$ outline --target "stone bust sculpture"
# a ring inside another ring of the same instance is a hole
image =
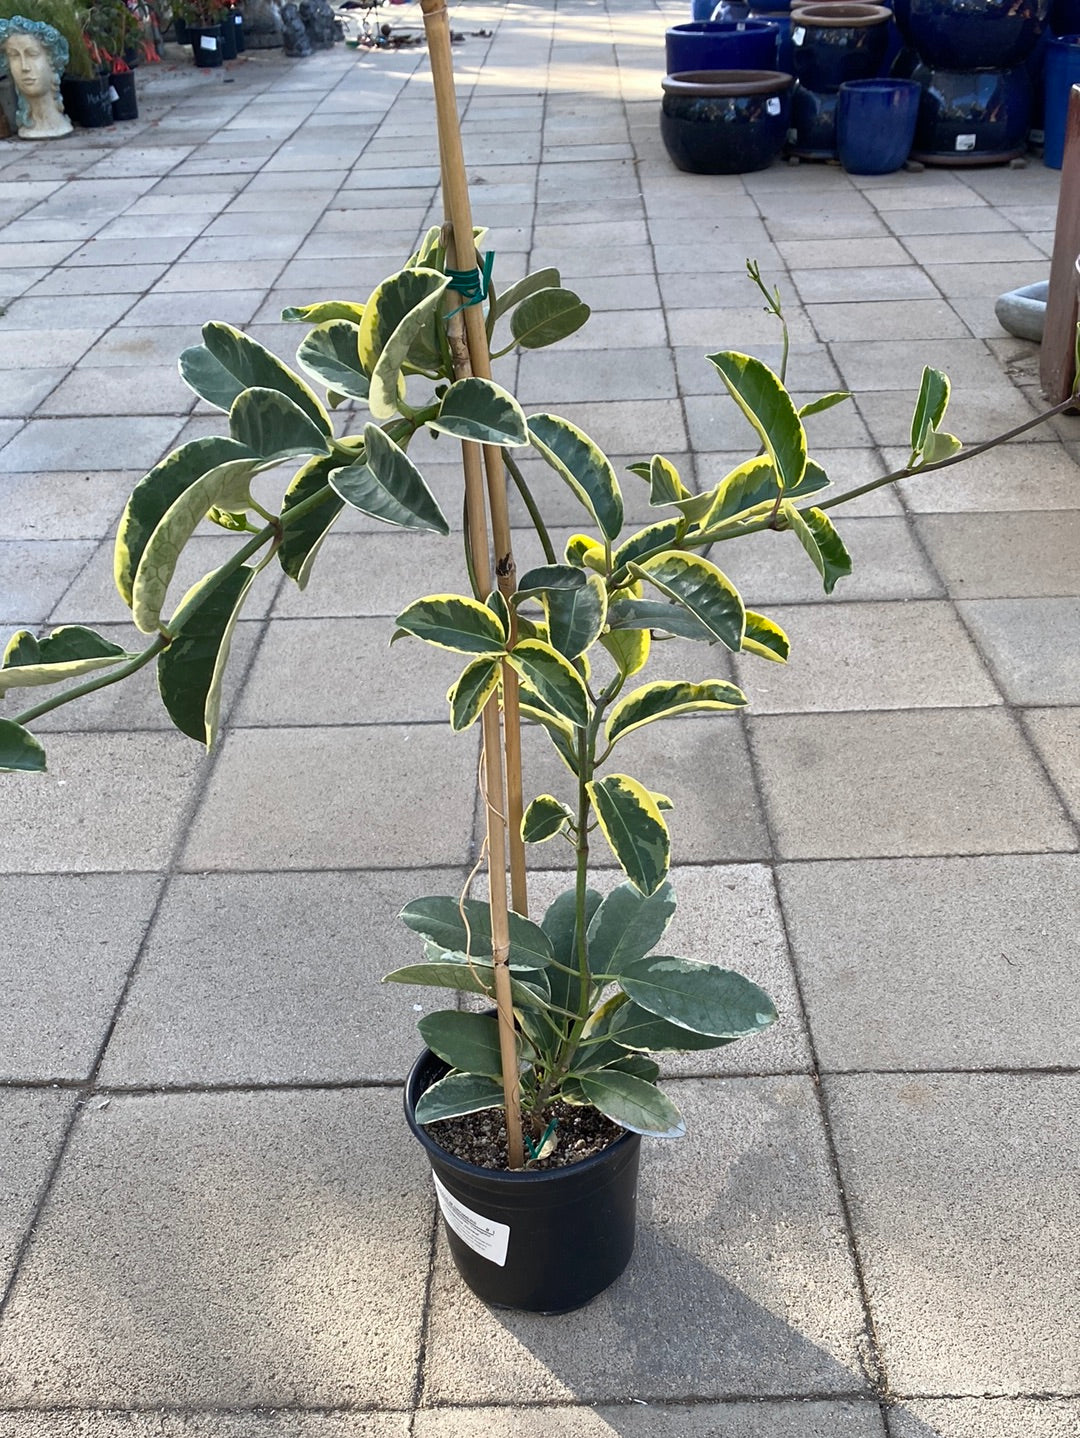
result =
[[[26,139],[43,139],[59,137],[72,132],[71,122],[64,113],[59,93],[60,77],[68,61],[68,43],[54,27],[16,15],[9,19],[0,19],[0,74],[10,73],[17,92],[16,117],[19,137]]]

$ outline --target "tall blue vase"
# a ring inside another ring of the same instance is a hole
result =
[[[1071,87],[1080,83],[1080,33],[1047,38],[1045,48],[1044,87],[1044,165],[1059,170],[1062,165],[1067,114]]]
[[[899,170],[908,158],[913,144],[922,87],[913,79],[871,78],[841,84],[837,109],[837,146],[842,167],[849,173],[863,175],[887,174]]]

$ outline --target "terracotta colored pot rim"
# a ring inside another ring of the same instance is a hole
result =
[[[825,3],[804,4],[792,7],[792,20],[795,25],[846,28],[859,28],[884,23],[892,18],[892,12],[885,6],[867,3],[843,3],[839,0],[825,0]]]
[[[681,72],[663,77],[662,86],[664,93],[713,97],[732,97],[759,94],[777,94],[791,87],[794,82],[793,76],[776,71],[711,70],[704,71]]]

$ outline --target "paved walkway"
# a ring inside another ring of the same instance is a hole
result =
[[[746,666],[752,718],[680,723],[638,735],[635,767],[674,798],[682,950],[727,960],[770,987],[784,1017],[762,1040],[668,1066],[691,1131],[682,1143],[646,1145],[638,1254],[624,1279],[586,1311],[561,1320],[492,1314],[461,1289],[434,1228],[430,1180],[400,1117],[399,1080],[415,1049],[413,994],[375,981],[414,952],[390,916],[406,897],[457,883],[474,850],[468,803],[476,750],[442,722],[447,667],[399,644],[387,657],[388,617],[413,594],[459,583],[454,546],[343,523],[305,595],[271,582],[239,634],[226,740],[210,760],[166,725],[148,680],[50,716],[48,777],[2,779],[0,837],[0,1435],[4,1438],[254,1438],[670,1438],[1071,1438],[1080,1428],[1078,927],[1080,426],[1070,419],[952,473],[874,495],[841,520],[857,572],[829,602],[788,535],[731,546],[730,573],[792,633],[789,668]],[[622,461],[664,450],[705,484],[747,454],[751,438],[701,355],[722,346],[775,354],[776,334],[742,271],[748,254],[782,287],[795,338],[791,381],[799,395],[848,384],[859,399],[809,421],[817,456],[839,482],[870,477],[902,453],[911,397],[926,360],[954,377],[953,425],[971,441],[1030,414],[1035,353],[995,327],[996,294],[1046,276],[1058,176],[1040,166],[856,178],[816,165],[723,180],[680,176],[663,157],[656,128],[663,16],[643,0],[461,9],[458,57],[476,214],[491,225],[501,280],[556,262],[596,311],[586,330],[559,351],[526,356],[516,378],[524,402],[578,419]],[[179,440],[221,428],[177,381],[174,360],[206,318],[228,318],[289,356],[299,332],[277,321],[282,306],[330,296],[363,299],[437,211],[430,89],[423,54],[356,55],[341,48],[300,63],[255,56],[221,73],[143,75],[143,121],[47,146],[1,145],[0,629],[81,620],[127,635],[111,581],[111,534],[130,482]],[[456,513],[454,457],[446,440],[428,450],[432,481]],[[549,757],[530,751],[529,786],[549,787]],[[207,533],[196,556],[209,564],[232,540]],[[548,487],[562,524],[579,524],[571,501]]]

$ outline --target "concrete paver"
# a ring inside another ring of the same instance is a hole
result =
[[[775,996],[782,1020],[752,1043],[664,1062],[691,1126],[681,1143],[644,1145],[639,1253],[625,1278],[584,1313],[555,1321],[482,1311],[431,1245],[430,1181],[398,1107],[423,992],[375,982],[416,948],[392,915],[409,894],[453,890],[475,861],[476,739],[450,735],[442,717],[454,660],[408,644],[384,650],[394,613],[419,593],[461,589],[459,471],[453,442],[418,436],[413,449],[456,533],[445,541],[389,533],[359,513],[342,517],[305,594],[270,572],[236,633],[220,752],[209,760],[166,726],[151,671],[41,721],[50,774],[0,778],[0,862],[10,938],[0,954],[0,1272],[1,1438],[474,1438],[478,1434],[768,1438],[1061,1438],[1077,1429],[1075,1263],[1076,877],[1080,782],[1075,661],[1080,430],[1070,417],[1002,452],[870,494],[835,517],[856,566],[831,599],[791,535],[759,535],[711,555],[794,640],[791,667],[739,664],[749,716],[672,722],[627,739],[624,766],[672,796],[679,907],[670,947],[747,971]],[[1060,176],[1039,165],[857,177],[817,164],[711,179],[676,172],[655,124],[665,24],[688,17],[676,0],[560,0],[557,8],[471,5],[455,57],[475,215],[490,227],[499,286],[554,259],[594,313],[562,350],[499,361],[498,378],[607,445],[625,486],[628,525],[656,518],[626,465],[662,449],[699,487],[715,483],[757,445],[702,356],[729,347],[779,363],[779,332],[744,273],[748,255],[782,291],[793,340],[789,382],[800,400],[845,385],[859,396],[807,425],[836,493],[904,463],[912,396],[926,362],[954,378],[949,425],[970,442],[1034,412],[1038,351],[1000,332],[996,294],[1046,274]],[[204,75],[187,64],[140,72],[141,121],[44,145],[0,145],[0,622],[92,622],[127,644],[134,636],[112,582],[112,534],[129,485],[173,444],[226,426],[178,385],[174,362],[208,318],[229,320],[288,358],[304,332],[279,320],[282,307],[335,296],[360,300],[441,217],[428,64],[422,49],[372,54],[336,48],[296,63],[264,52]],[[569,490],[525,460],[562,543],[586,521]],[[734,677],[730,656],[670,646],[656,674]],[[527,787],[558,792],[568,776],[541,735],[526,734]],[[174,597],[235,543],[207,529],[177,576]],[[549,844],[532,855],[534,906],[568,878]],[[518,566],[539,562],[537,545],[517,530]]]

